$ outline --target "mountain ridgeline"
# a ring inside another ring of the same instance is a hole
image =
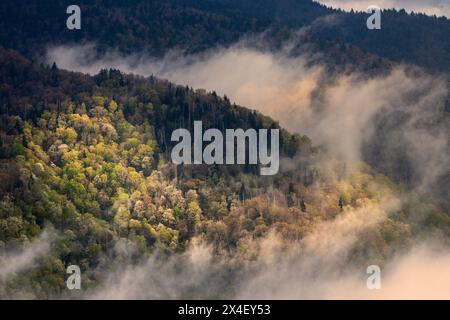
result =
[[[259,33],[269,30],[275,30],[271,40],[274,44],[289,38],[299,29],[305,27],[309,43],[318,47],[332,58],[336,55],[336,45],[340,48],[339,58],[345,58],[349,51],[364,64],[370,64],[372,54],[397,62],[405,62],[418,65],[434,72],[450,71],[450,21],[446,18],[429,17],[423,14],[408,14],[404,11],[388,10],[383,12],[382,31],[373,31],[366,28],[367,13],[349,13],[329,8],[310,0],[162,0],[79,1],[78,5],[82,8],[82,29],[74,32],[65,27],[67,16],[66,9],[72,2],[63,0],[49,1],[32,0],[18,7],[17,1],[5,0],[0,3],[0,43],[6,47],[16,49],[31,58],[44,54],[47,46],[88,42],[96,42],[99,52],[118,50],[123,53],[147,52],[153,55],[160,56],[175,48],[189,53],[200,52],[210,48],[230,45],[245,35]]]

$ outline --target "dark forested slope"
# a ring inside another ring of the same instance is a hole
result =
[[[164,1],[148,0],[87,1],[83,0],[78,2],[82,9],[82,30],[69,31],[65,25],[67,17],[66,9],[72,2],[63,0],[49,1],[24,1],[20,4],[12,0],[5,0],[0,3],[0,42],[3,46],[16,49],[30,57],[44,52],[46,46],[50,44],[68,44],[88,41],[97,43],[101,52],[110,49],[117,49],[125,53],[133,53],[147,51],[155,55],[162,55],[170,49],[178,48],[190,52],[198,52],[212,47],[231,44],[247,33],[258,33],[269,29],[276,30],[274,41],[289,38],[294,30],[313,25],[306,31],[312,36],[309,40],[326,52],[335,46],[345,44],[355,46],[365,51],[365,55],[370,52],[398,62],[403,61],[421,66],[434,71],[448,71],[450,67],[450,23],[449,19],[431,17],[390,10],[383,13],[382,31],[371,31],[366,28],[367,13],[348,13],[327,8],[309,0],[266,0],[248,1],[226,0],[168,0]],[[345,50],[338,55],[346,56]],[[330,56],[337,55],[335,49]]]

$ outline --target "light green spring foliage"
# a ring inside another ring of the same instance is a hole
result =
[[[7,283],[6,292],[26,283],[35,288],[36,295],[45,297],[64,288],[64,266],[77,263],[84,271],[106,266],[121,259],[114,251],[118,242],[124,240],[130,244],[127,260],[138,260],[157,251],[171,253],[183,251],[194,237],[202,239],[213,246],[215,254],[221,256],[237,256],[241,259],[254,260],[258,253],[251,244],[255,239],[266,237],[273,230],[289,243],[300,240],[314,230],[315,226],[322,221],[332,220],[344,211],[359,207],[368,202],[378,204],[388,195],[400,195],[401,191],[385,177],[377,174],[363,163],[358,168],[337,170],[340,164],[303,168],[311,178],[305,179],[299,170],[283,173],[273,180],[240,171],[226,175],[215,170],[203,175],[194,175],[190,168],[183,168],[181,174],[164,158],[154,137],[155,132],[148,120],[135,127],[124,118],[122,106],[107,97],[93,96],[94,107],[87,111],[84,105],[70,104],[69,113],[44,112],[34,125],[31,121],[24,122],[23,133],[3,139],[11,142],[13,157],[8,160],[2,160],[0,174],[7,191],[0,201],[0,239],[3,247],[35,239],[47,226],[52,226],[57,234],[51,256],[41,260],[40,267]],[[424,215],[427,225],[438,226],[449,234],[449,218],[432,206],[423,206],[419,209],[403,208],[389,214],[389,218],[378,228],[365,235],[354,255],[360,258],[371,257],[382,261],[392,248],[406,245],[417,228],[409,218],[412,212]],[[96,281],[94,276],[85,280],[90,285],[95,285]],[[306,204],[306,210],[302,211],[300,205],[301,198]],[[345,203],[341,211],[339,205],[339,198]]]

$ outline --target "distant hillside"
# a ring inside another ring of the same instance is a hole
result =
[[[316,20],[314,27],[309,29],[310,41],[332,56],[336,56],[336,51],[331,48],[345,44],[355,46],[363,50],[397,62],[403,61],[421,66],[433,71],[450,71],[450,21],[445,18],[436,18],[423,15],[410,15],[403,11],[390,10],[383,13],[382,31],[369,31],[366,27],[367,14],[359,13],[348,13],[328,8],[309,0],[254,0],[250,1],[232,0],[145,0],[91,1],[81,0],[77,3],[82,7],[82,31],[68,31],[64,25],[67,18],[65,10],[72,2],[63,0],[47,1],[31,0],[21,5],[17,5],[17,1],[5,0],[0,3],[0,42],[3,46],[16,49],[30,57],[42,54],[47,44],[67,44],[87,41],[99,43],[99,50],[117,49],[125,53],[133,53],[144,50],[156,55],[161,55],[171,49],[178,48],[191,52],[198,52],[215,46],[231,44],[247,33],[258,33],[268,29],[275,30],[276,37],[272,40],[287,39],[293,30],[309,25]],[[317,19],[330,15],[326,22],[317,23]],[[342,52],[339,56],[346,56],[345,46]]]

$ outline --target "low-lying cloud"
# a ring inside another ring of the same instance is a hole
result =
[[[113,272],[96,288],[86,291],[83,298],[90,299],[215,299],[219,298],[236,299],[447,299],[450,295],[450,278],[448,271],[450,264],[450,252],[435,242],[417,245],[406,251],[399,253],[381,267],[381,290],[368,290],[366,283],[369,276],[365,269],[370,265],[379,263],[377,259],[366,258],[361,264],[351,260],[353,251],[360,243],[362,235],[372,232],[388,219],[391,211],[397,209],[398,203],[395,199],[387,199],[382,206],[368,202],[362,203],[356,208],[348,208],[333,220],[319,222],[311,233],[301,240],[288,245],[275,233],[271,233],[265,238],[253,241],[252,246],[256,247],[259,253],[257,260],[247,261],[215,256],[211,247],[200,241],[194,241],[186,252],[166,259],[159,259],[156,255],[139,264],[120,268]]]
[[[20,248],[10,251],[5,252],[0,255],[0,282],[8,280],[13,277],[18,273],[31,269],[36,266],[36,261],[41,257],[49,254],[51,246],[51,238],[48,232],[44,231],[37,239],[30,243],[26,243]]]

